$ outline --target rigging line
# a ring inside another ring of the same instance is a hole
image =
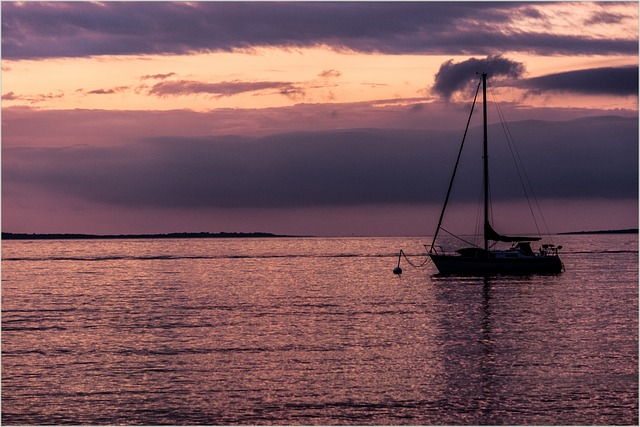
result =
[[[509,145],[509,150],[513,149],[510,156],[514,157],[514,162],[518,171],[518,176],[520,176],[520,168],[524,174],[525,180],[537,209],[547,236],[551,235],[548,225],[537,197],[530,179],[519,152],[508,123],[505,119],[499,104],[496,100],[495,105],[496,105],[503,129]],[[527,198],[527,202],[529,203],[529,209],[539,235],[542,235],[538,226],[538,222],[536,216],[533,212],[527,191],[521,177],[520,178],[520,182]],[[513,152],[513,151],[515,151],[515,158]]]
[[[529,195],[530,193],[534,200],[537,204],[537,200],[530,181],[527,175],[525,168],[514,141],[507,123],[499,106],[498,109],[502,126],[506,136],[509,149],[516,168],[521,185],[528,204],[529,209],[538,235],[541,235],[540,229],[536,215],[532,206]],[[538,205],[538,210],[542,218],[542,215]]]
[[[457,239],[474,247],[478,247],[479,249],[479,245],[475,244],[463,239],[460,237],[450,232],[442,227],[440,228],[446,233]]]
[[[451,192],[454,181],[461,156],[462,151],[469,127],[469,126],[476,102],[482,80],[480,80],[478,84],[466,126],[454,168],[454,169],[449,185],[442,210],[439,219],[438,223],[432,242],[430,251],[434,251],[433,250],[438,233],[441,227],[442,222]]]
[[[520,161],[525,178],[528,185],[535,204],[545,229],[547,235],[551,234],[545,218],[532,184],[525,169],[524,164],[518,150],[517,146],[512,137],[512,142],[516,155]],[[510,133],[508,126],[507,125],[507,129]]]
[[[503,129],[506,129],[507,140],[510,148],[510,150],[512,145],[517,159],[516,166],[517,168],[518,162],[523,173],[530,192],[536,206],[537,210],[545,229],[548,237],[551,234],[542,210],[525,167],[514,139],[510,131],[510,129],[498,102],[496,101],[495,103],[499,112]],[[540,232],[535,214],[533,213],[533,209],[529,203],[531,212],[539,235],[543,235]],[[527,196],[527,201],[529,202],[528,194]],[[525,196],[526,194],[526,188],[525,190]]]
[[[530,192],[537,205],[537,199],[523,163],[518,151],[511,133],[500,106],[496,99],[495,95],[492,90],[491,92],[496,108],[512,159],[513,159],[522,189],[527,200],[528,206],[534,222],[538,235],[541,235],[539,226],[529,196],[529,192]],[[538,209],[544,222],[544,218],[538,204]],[[527,183],[529,187],[529,191],[527,189]],[[525,178],[523,180],[523,173]]]

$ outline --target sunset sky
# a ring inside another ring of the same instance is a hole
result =
[[[638,2],[489,2],[181,2],[2,2],[2,230],[6,232],[122,234],[191,231],[263,231],[284,234],[325,235],[430,235],[435,228],[477,83],[477,72],[489,73],[490,100],[497,99],[551,232],[638,227]],[[519,229],[518,176],[510,177],[510,156],[495,107],[489,106],[493,201],[499,232],[529,232]],[[478,196],[463,186],[478,180],[481,116],[477,114],[472,122],[467,156],[447,221],[462,227],[475,220]]]

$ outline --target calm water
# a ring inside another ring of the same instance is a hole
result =
[[[558,276],[471,278],[435,277],[432,265],[419,271],[405,264],[401,279],[391,274],[400,248],[418,257],[426,238],[127,240],[89,241],[4,241],[2,247],[2,423],[6,424],[324,424],[414,424],[638,424],[638,256],[637,235],[557,236],[567,271]]]

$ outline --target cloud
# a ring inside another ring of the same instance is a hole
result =
[[[10,101],[14,101],[19,100],[28,102],[32,104],[36,104],[50,99],[63,98],[65,94],[61,93],[53,94],[55,93],[41,94],[37,94],[29,96],[25,95],[16,94],[12,91],[2,94],[2,100]]]
[[[113,89],[96,89],[98,90],[94,90],[86,92],[88,94],[96,94],[100,95],[107,94],[113,94],[117,92]]]
[[[284,82],[246,82],[237,80],[229,82],[211,83],[183,80],[176,81],[165,81],[157,83],[149,90],[149,94],[160,96],[179,96],[197,94],[208,94],[219,97],[238,95],[242,93],[261,91],[270,89],[274,89],[283,94],[300,91],[300,88],[295,87],[292,83]]]
[[[558,34],[522,28],[517,20],[522,16],[537,19],[538,29],[550,23],[538,9],[552,6],[499,2],[282,2],[175,2],[2,2],[2,50],[4,59],[15,59],[101,55],[180,54],[207,51],[228,51],[264,46],[297,47],[329,46],[335,49],[347,49],[365,52],[439,54],[475,54],[490,55],[506,50],[554,54],[568,52],[583,54],[637,54],[637,34],[617,37],[597,37],[593,35]],[[615,15],[622,12],[609,12],[604,2],[600,7],[600,15],[590,18],[611,25],[621,22]],[[631,19],[636,11],[630,8],[626,11]],[[575,8],[585,8],[584,4],[576,4]]]
[[[303,100],[307,92],[303,89],[298,87],[290,86],[292,87],[284,87],[280,88],[279,93],[284,96],[288,97],[290,99],[295,101],[299,101]]]
[[[618,13],[612,13],[604,11],[600,11],[592,14],[589,18],[584,21],[584,24],[588,26],[596,24],[616,24],[621,22],[628,17]]]
[[[450,60],[442,64],[435,77],[435,81],[432,91],[445,99],[450,99],[455,92],[463,90],[470,92],[469,86],[478,81],[478,73],[487,73],[489,78],[493,81],[497,77],[505,77],[516,78],[520,76],[525,72],[525,68],[524,64],[510,60],[500,55],[496,55],[481,59],[473,58],[457,63],[452,60]]]
[[[477,73],[486,71],[494,84],[499,77],[507,77],[511,80],[501,83],[507,85],[527,89],[530,93],[563,92],[588,95],[638,96],[638,81],[639,75],[638,66],[609,67],[575,70],[530,78],[522,78],[526,71],[525,65],[498,55],[480,59],[473,58],[457,63],[452,60],[443,63],[435,77],[435,82],[430,91],[446,99],[450,99],[454,93],[461,91],[472,93],[471,86],[475,86],[478,80]]]
[[[168,78],[172,77],[176,75],[176,73],[172,72],[168,73],[160,74],[147,75],[144,75],[139,78],[142,80],[152,79],[155,80],[164,80]]]
[[[638,66],[629,66],[625,67],[608,67],[578,70],[552,74],[526,79],[516,85],[526,88],[532,93],[555,92],[566,92],[582,94],[601,95],[638,96],[638,81],[639,75]]]
[[[117,87],[108,89],[99,89],[88,91],[85,93],[88,95],[107,95],[119,93],[124,92],[130,89],[128,86],[121,86]]]
[[[324,78],[336,78],[341,76],[341,72],[337,70],[333,69],[329,69],[321,72],[318,76]]]
[[[139,140],[170,135],[183,137],[239,135],[258,137],[274,134],[297,132],[323,132],[337,129],[360,128],[395,129],[415,130],[427,133],[432,129],[448,129],[459,132],[466,122],[469,111],[469,99],[462,102],[428,101],[423,98],[379,100],[370,102],[314,104],[300,103],[293,106],[253,109],[249,108],[243,109],[230,108],[199,112],[185,109],[162,111],[99,110],[95,109],[49,110],[19,106],[2,108],[2,149],[9,147],[46,147],[78,145],[112,146]],[[523,120],[568,120],[610,114],[607,110],[576,108],[523,108],[516,104],[506,103],[501,106],[505,116],[512,122]],[[637,118],[637,110],[616,110],[615,114],[627,117]]]
[[[253,137],[225,136],[204,138],[158,137],[133,144],[101,147],[89,146],[38,148],[3,148],[2,175],[4,189],[27,188],[108,205],[142,208],[272,208],[440,203],[449,178],[461,135],[460,131],[420,131],[383,129],[352,129],[339,131],[299,132]],[[518,147],[539,198],[635,198],[638,191],[638,137],[637,118],[602,117],[567,121],[525,121],[510,124],[510,132],[518,141]],[[493,139],[491,157],[494,200],[509,200],[521,194],[517,180],[509,179],[511,161],[507,149],[499,150],[500,126],[494,125],[489,129]],[[469,134],[471,144],[464,154],[454,193],[456,200],[477,201],[481,129],[476,125]]]
[[[18,95],[17,95],[12,91],[11,91],[2,95],[2,100],[18,100],[22,98]]]

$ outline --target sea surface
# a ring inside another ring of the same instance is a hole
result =
[[[567,271],[557,276],[438,277],[432,264],[417,270],[402,260],[402,277],[392,274],[402,248],[416,265],[423,261],[426,238],[328,238],[20,241],[2,241],[2,424],[7,425],[77,424],[82,425],[220,425],[499,425],[638,425],[638,238],[637,234],[554,236]]]

